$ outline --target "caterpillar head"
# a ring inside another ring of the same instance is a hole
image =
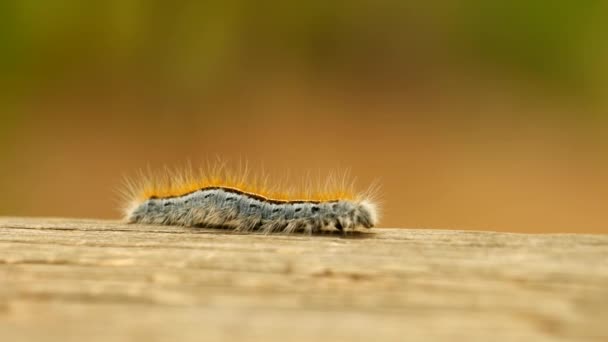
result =
[[[362,200],[358,205],[356,210],[354,220],[355,218],[355,225],[362,226],[366,228],[370,228],[375,226],[378,222],[378,209],[376,204],[368,200]]]

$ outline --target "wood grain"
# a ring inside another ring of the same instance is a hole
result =
[[[153,341],[274,340],[307,341],[461,340],[608,341],[608,236],[567,234],[535,235],[466,231],[406,229],[373,229],[374,233],[350,236],[242,235],[216,230],[160,226],[128,225],[113,221],[0,217],[0,341],[40,340],[57,341]]]

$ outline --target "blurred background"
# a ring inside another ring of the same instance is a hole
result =
[[[49,1],[7,0],[0,4],[0,215],[120,218],[117,191],[124,175],[133,175],[141,168],[205,163],[208,159],[247,160],[274,175],[288,171],[294,179],[311,171],[349,168],[362,189],[378,178],[382,186],[383,226],[541,232],[608,233],[608,1],[525,0],[494,1],[323,1],[182,1],[118,0],[96,1],[60,0]]]

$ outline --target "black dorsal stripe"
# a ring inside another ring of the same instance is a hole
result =
[[[184,197],[199,191],[221,190],[230,193],[236,194],[268,203],[273,204],[309,204],[332,203],[338,202],[341,200],[329,200],[325,201],[307,200],[280,200],[267,198],[263,196],[253,193],[246,192],[235,188],[216,186],[211,187],[206,187],[176,196],[167,196],[165,197],[151,196],[147,199],[168,199]]]

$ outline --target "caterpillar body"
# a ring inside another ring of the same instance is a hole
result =
[[[315,190],[310,185],[298,194],[293,191],[280,191],[267,186],[267,178],[254,177],[254,181],[250,181],[246,171],[244,175],[232,174],[224,171],[202,172],[196,177],[190,169],[186,171],[174,171],[166,172],[161,175],[143,174],[137,181],[128,181],[124,192],[127,202],[124,218],[130,223],[136,223],[231,229],[244,232],[287,233],[303,232],[309,234],[327,231],[353,231],[359,228],[371,228],[378,223],[378,211],[373,199],[373,190],[358,194],[352,191],[352,182],[348,188],[345,181],[338,182],[332,177],[322,185],[318,183]]]

